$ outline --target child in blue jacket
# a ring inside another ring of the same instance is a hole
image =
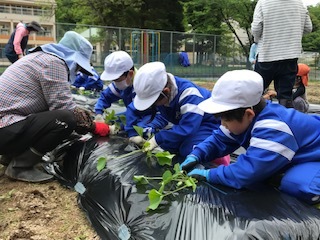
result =
[[[87,90],[95,90],[98,92],[102,90],[103,88],[103,83],[98,73],[91,64],[91,67],[93,75],[91,76],[90,76],[79,71],[76,76],[74,83],[72,85],[78,88],[83,87]]]
[[[211,97],[199,104],[199,108],[206,112],[221,118],[221,127],[204,141],[196,146],[181,165],[182,170],[190,171],[197,163],[204,163],[213,158],[223,156],[231,153],[241,146],[247,150],[244,154],[239,155],[236,162],[227,166],[221,166],[210,169],[193,169],[188,175],[204,179],[214,184],[220,184],[239,189],[249,187],[255,184],[260,183],[277,174],[283,174],[279,189],[284,192],[297,197],[310,203],[319,203],[320,187],[320,117],[315,115],[307,115],[293,109],[288,109],[278,104],[274,104],[261,98],[263,91],[263,79],[258,73],[248,70],[234,70],[226,73],[218,80],[213,89]]]
[[[112,81],[104,91],[102,91],[100,97],[97,102],[95,106],[96,120],[101,120],[104,110],[110,107],[112,103],[116,102],[121,99],[126,107],[132,102],[136,94],[133,87],[134,78],[136,70],[133,61],[131,57],[127,52],[123,51],[115,51],[107,56],[104,63],[104,70],[101,76],[101,80],[106,81]],[[160,115],[157,115],[155,119],[151,122],[149,122],[152,114],[151,111],[144,111],[135,113],[139,116],[139,120],[137,125],[145,129],[145,131],[154,132],[166,126],[169,123],[163,119]],[[118,113],[118,115],[124,114],[126,115],[126,119],[130,118],[127,111],[123,113]]]
[[[172,75],[166,72],[165,65],[161,62],[154,62],[143,65],[136,74],[136,79],[134,83],[134,87],[137,94],[130,109],[136,108],[138,110],[142,111],[151,107],[156,109],[166,119],[174,125],[169,129],[162,129],[149,140],[149,147],[145,150],[151,150],[158,146],[165,150],[173,153],[177,153],[181,156],[185,156],[199,143],[212,134],[212,130],[219,129],[220,121],[210,114],[206,114],[202,110],[198,108],[198,104],[210,97],[210,91],[204,88],[198,86],[189,81]],[[218,160],[214,163],[228,165],[230,160],[229,156]],[[127,128],[134,125],[134,119],[127,119]],[[211,160],[217,159],[213,157]]]

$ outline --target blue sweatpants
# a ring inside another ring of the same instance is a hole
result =
[[[310,204],[315,204],[320,202],[320,162],[308,162],[306,163],[298,164],[286,171],[284,176],[281,181],[280,190],[284,192],[294,196]]]

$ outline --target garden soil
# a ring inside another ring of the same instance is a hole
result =
[[[4,176],[4,167],[0,164],[0,240],[46,240],[50,239],[63,240],[94,240],[99,238],[91,226],[84,213],[79,207],[77,203],[77,194],[74,190],[63,187],[58,181],[42,184],[33,184],[16,181],[11,180]],[[311,82],[307,88],[308,99],[311,103],[320,104],[320,82]],[[211,90],[214,83],[204,82],[198,82],[196,83]]]

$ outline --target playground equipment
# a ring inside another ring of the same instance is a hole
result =
[[[141,65],[148,62],[159,61],[160,61],[160,34],[159,32],[149,31],[134,31],[131,33],[130,42],[130,51],[133,58],[134,63],[137,64],[141,64]]]

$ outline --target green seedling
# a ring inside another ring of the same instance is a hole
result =
[[[121,106],[125,106],[123,99],[119,99],[121,100],[118,100],[118,104]]]
[[[159,182],[158,185],[160,186],[159,189],[152,188],[148,194],[149,202],[149,206],[147,207],[147,211],[152,210],[156,210],[160,204],[163,199],[164,198],[170,195],[173,195],[178,192],[186,188],[191,188],[194,192],[196,189],[196,183],[199,182],[195,179],[186,175],[184,171],[180,171],[180,164],[178,163],[174,165],[173,173],[167,169],[161,177],[147,177],[142,175],[134,176],[134,180],[137,185],[143,185],[152,184],[149,182]]]
[[[167,196],[172,195],[190,186],[195,192],[197,180],[191,177],[187,176],[185,172],[180,170],[180,164],[175,164],[173,169],[173,173],[169,170],[165,171],[162,177],[147,177],[142,175],[138,176],[134,176],[134,181],[138,184],[150,184],[150,180],[155,181],[159,181],[160,189],[151,189],[148,195],[150,205],[147,207],[147,211],[157,209],[163,198]],[[150,160],[156,158],[159,165],[163,166],[165,165],[172,166],[172,160],[175,155],[167,151],[154,153],[144,150],[148,148],[150,143],[147,140],[142,147],[142,149],[147,155],[147,159]],[[133,126],[139,136],[143,137],[143,128],[137,126]],[[152,137],[154,136],[150,136],[149,139]]]
[[[126,125],[126,119],[125,115],[116,115],[115,111],[113,110],[110,112],[106,110],[105,111],[105,117],[104,121],[109,125],[115,125],[117,130],[120,130],[121,128],[121,122],[124,125]]]
[[[180,165],[176,163],[173,170],[173,174],[170,170],[165,171],[161,177],[147,177],[142,175],[140,176],[134,176],[134,181],[138,184],[149,184],[151,179],[153,181],[158,181],[160,185],[159,189],[153,189],[149,192],[148,196],[150,205],[147,207],[147,211],[157,209],[163,198],[169,195],[173,195],[178,192],[190,186],[195,192],[197,180],[193,178],[186,175],[184,171],[180,171]],[[139,152],[145,152],[147,156],[147,160],[151,160],[156,159],[160,166],[164,166],[166,165],[170,167],[172,166],[172,160],[175,155],[167,151],[153,153],[152,151],[146,151],[149,144],[146,140],[141,149],[136,150],[126,154],[121,155],[115,158],[114,159],[127,157],[131,155],[135,154]],[[100,173],[105,167],[108,159],[104,157],[100,157],[97,162],[97,169]],[[143,137],[143,128],[137,126],[133,126],[139,136]]]
[[[109,159],[108,159],[105,157],[99,157],[97,161],[97,168],[98,172],[102,171],[106,166],[106,164]],[[118,159],[130,156],[142,151],[143,150],[139,149],[134,151],[133,151],[129,153],[121,155],[117,157],[111,159]]]

